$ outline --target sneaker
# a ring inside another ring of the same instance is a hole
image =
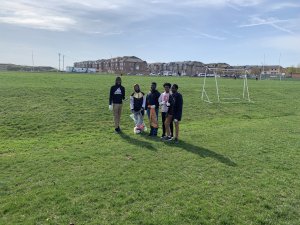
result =
[[[167,137],[166,141],[171,142],[173,139],[173,137]]]
[[[177,145],[179,142],[178,138],[175,138],[174,141]]]
[[[162,141],[166,141],[168,138],[168,136],[163,136],[161,139]]]
[[[121,131],[119,127],[117,128],[115,128],[115,133],[119,134]]]
[[[164,136],[166,137],[162,138],[163,141],[172,141],[172,137]]]

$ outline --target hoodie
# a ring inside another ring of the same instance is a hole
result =
[[[122,103],[125,98],[125,89],[122,85],[118,85],[116,81],[116,84],[113,86],[112,86],[110,90],[109,105],[114,104],[122,104]]]

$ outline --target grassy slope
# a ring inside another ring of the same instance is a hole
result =
[[[170,78],[124,77],[123,82],[129,95],[134,83],[140,83],[146,92],[152,80],[157,81],[160,87],[166,80],[178,83],[184,98],[184,114],[181,132],[182,143],[178,145],[165,144],[147,137],[133,135],[133,125],[129,117],[128,101],[123,110],[122,126],[124,133],[120,136],[112,133],[112,116],[108,110],[108,91],[114,80],[114,76],[0,73],[0,224],[67,224],[71,222],[78,224],[300,224],[300,151],[300,114],[299,81],[249,81],[250,92],[254,104],[208,104],[200,102],[201,84],[202,80],[195,78]],[[242,94],[242,80],[219,80],[221,96],[231,93],[235,97]],[[213,89],[213,80],[208,80],[208,94],[214,100]]]

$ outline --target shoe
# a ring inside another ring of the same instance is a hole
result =
[[[177,145],[179,142],[178,138],[175,138],[174,141]]]
[[[166,136],[164,135],[162,135],[161,138],[162,139]]]
[[[173,137],[167,137],[167,140],[165,140],[169,142],[173,141]]]
[[[166,136],[162,138],[162,141],[171,141],[172,139],[172,137],[170,137]]]
[[[168,136],[165,136],[161,137],[162,142],[163,141],[166,141],[168,138]]]
[[[119,134],[121,131],[119,127],[117,128],[115,128],[115,133]]]

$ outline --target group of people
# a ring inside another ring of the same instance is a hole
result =
[[[182,118],[183,100],[182,95],[178,91],[178,85],[176,84],[164,83],[163,87],[165,92],[161,93],[157,90],[157,83],[152,81],[149,93],[146,95],[141,90],[139,84],[134,84],[134,90],[130,97],[130,108],[133,118],[136,123],[135,129],[135,133],[144,131],[144,116],[145,110],[149,119],[150,127],[149,136],[156,137],[158,134],[158,126],[159,108],[161,112],[162,128],[162,134],[161,139],[165,141],[170,141],[174,140],[178,144],[179,132],[179,124]],[[115,127],[115,133],[121,133],[120,123],[123,101],[126,99],[125,94],[125,89],[122,85],[122,81],[120,77],[117,77],[114,86],[111,87],[109,101],[109,110],[113,111]],[[175,125],[175,135],[174,133],[173,122]]]

